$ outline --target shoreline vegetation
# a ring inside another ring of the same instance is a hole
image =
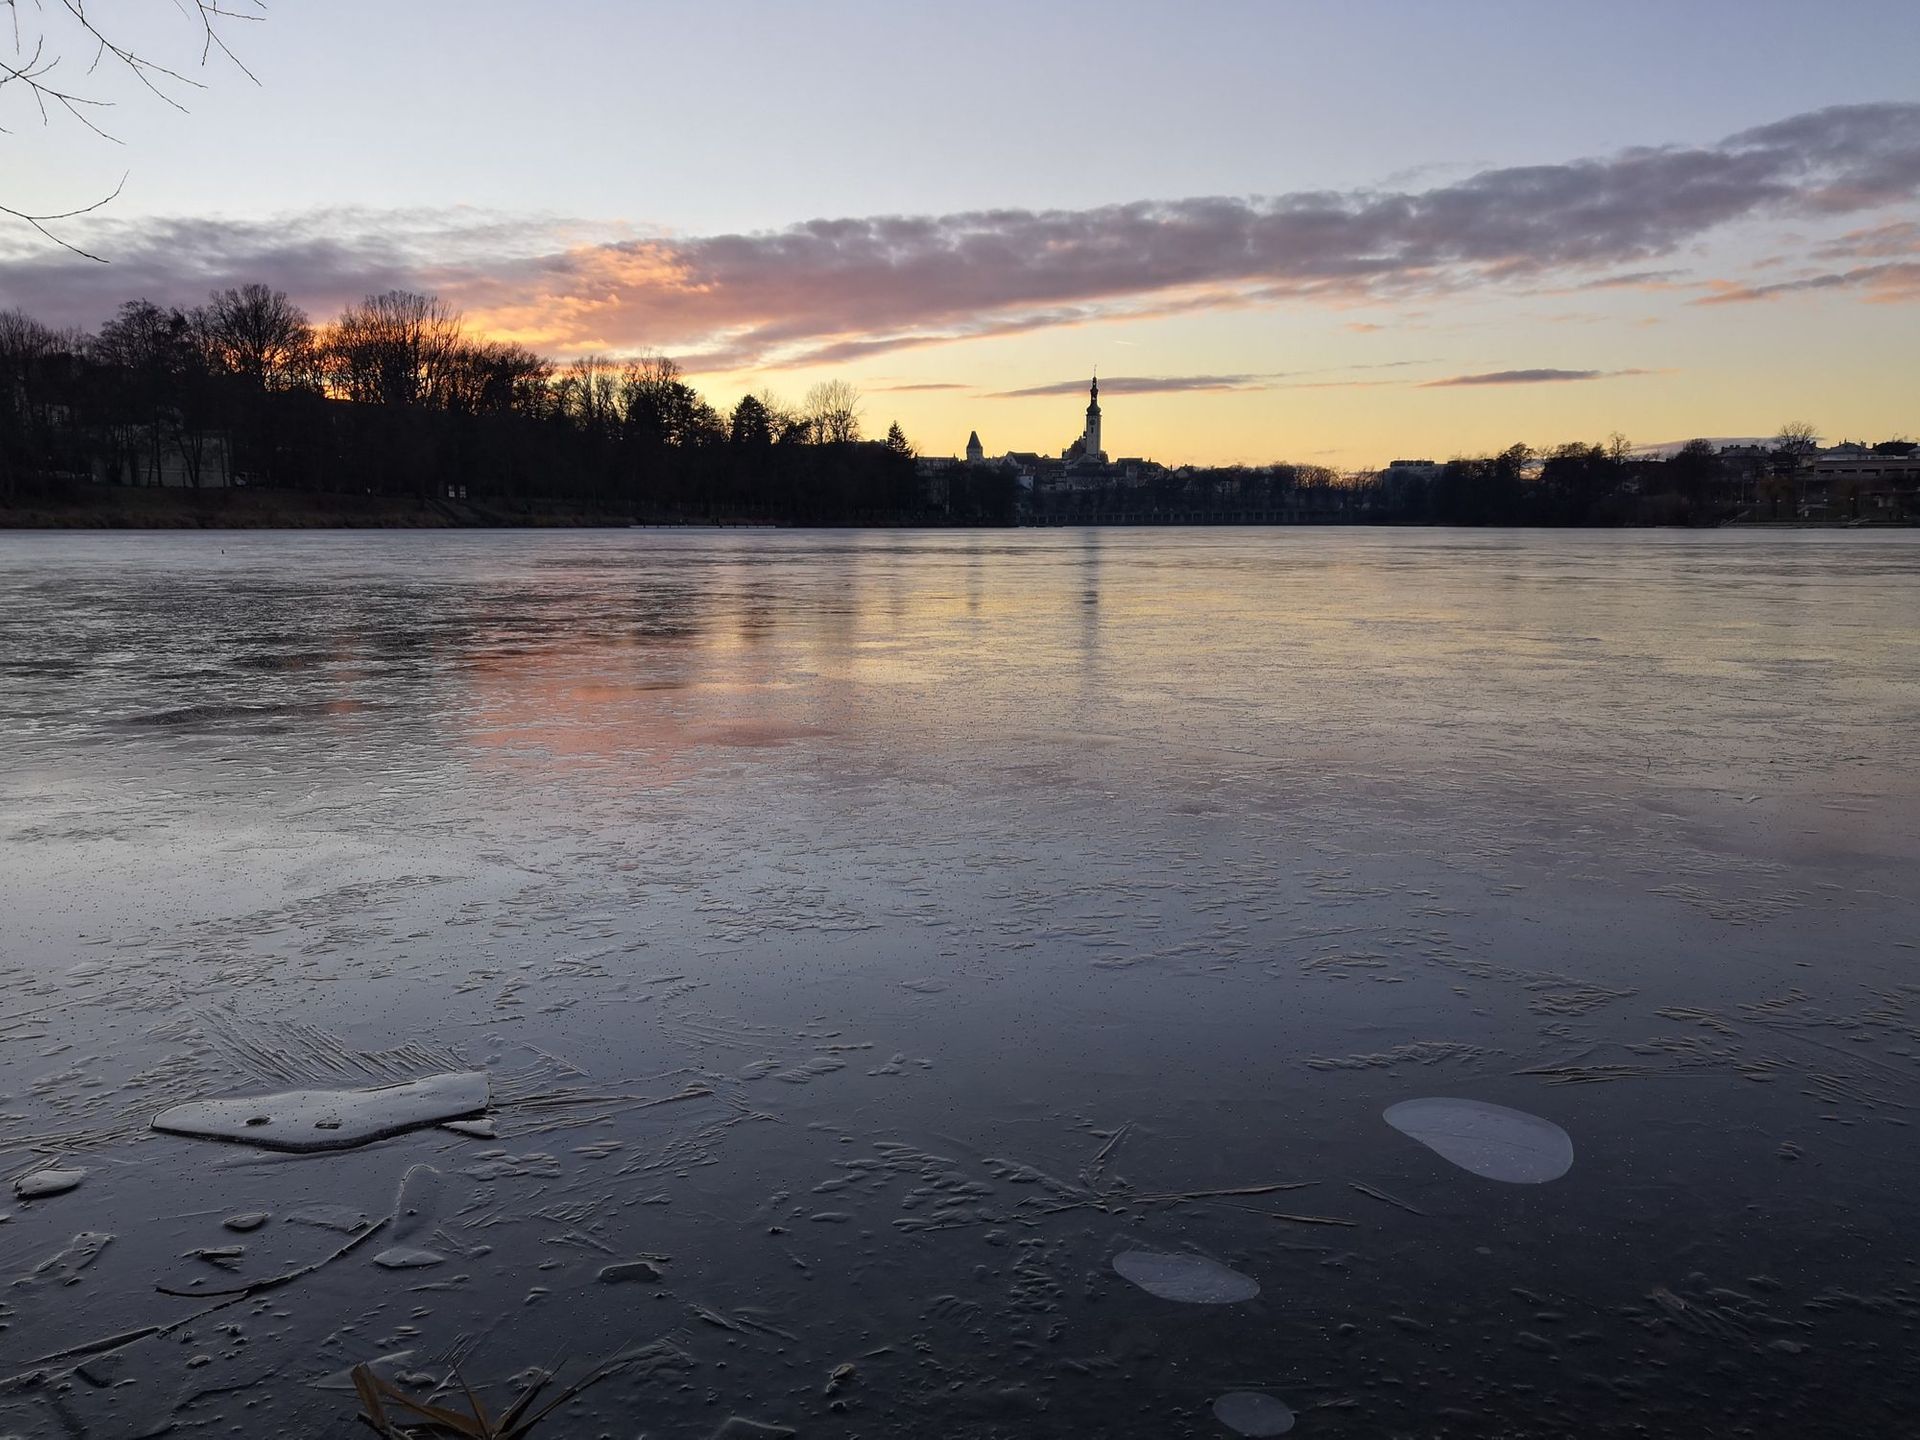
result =
[[[283,292],[248,284],[187,310],[130,300],[96,333],[53,330],[19,309],[0,311],[0,528],[416,528],[719,524],[858,527],[1058,525],[1416,524],[1542,527],[1709,526],[1732,522],[1910,524],[1920,520],[1920,447],[1900,439],[1820,450],[1810,424],[1788,424],[1772,443],[1723,446],[1697,439],[1664,456],[1638,453],[1623,437],[1434,462],[1397,460],[1385,470],[1342,475],[1317,465],[1184,466],[1011,456],[967,461],[920,454],[896,423],[877,441],[863,434],[863,396],[845,380],[820,382],[795,406],[768,391],[745,396],[723,415],[665,357],[552,359],[475,334],[436,298],[396,290],[369,297],[318,327]]]

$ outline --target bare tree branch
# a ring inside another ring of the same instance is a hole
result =
[[[183,113],[187,108],[179,91],[205,89],[202,82],[135,49],[105,22],[97,22],[86,0],[0,0],[7,14],[12,54],[0,49],[0,104],[12,93],[20,93],[44,127],[63,115],[100,139],[121,143],[96,117],[116,102],[101,90],[106,82],[101,71],[122,72],[163,103]],[[227,23],[264,20],[266,0],[172,0],[176,12],[198,25],[202,68],[216,51],[257,85],[258,79],[238,58],[221,31]],[[92,214],[119,196],[126,181],[125,174],[111,193],[93,202],[57,212],[0,204],[0,216],[25,224],[52,243],[91,260],[105,261],[47,228],[53,223]],[[13,134],[12,128],[0,122],[0,134]],[[94,85],[68,79],[76,73]]]
[[[92,203],[63,212],[42,214],[33,214],[0,204],[0,214],[26,224],[53,243],[83,258],[101,263],[109,263],[103,257],[88,251],[47,228],[50,223],[75,218],[97,211],[119,196],[128,177],[124,174],[111,193]]]

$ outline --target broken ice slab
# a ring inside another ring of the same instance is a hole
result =
[[[31,1200],[51,1197],[71,1191],[81,1184],[89,1172],[83,1167],[64,1167],[56,1166],[33,1172],[14,1181],[15,1195],[22,1200]]]
[[[1219,1263],[1200,1256],[1129,1250],[1112,1258],[1113,1269],[1129,1281],[1159,1298],[1190,1304],[1230,1304],[1252,1299],[1261,1293],[1258,1281]]]
[[[1571,1139],[1561,1127],[1541,1117],[1486,1102],[1448,1097],[1427,1097],[1398,1103],[1384,1111],[1386,1122],[1459,1167],[1483,1178],[1518,1184],[1538,1184],[1558,1179],[1570,1170],[1574,1157]]]
[[[297,1091],[251,1098],[198,1101],[170,1108],[154,1118],[152,1128],[168,1133],[249,1144],[275,1150],[305,1152],[350,1148],[411,1130],[483,1112],[489,1101],[488,1077],[482,1072],[456,1072],[373,1089]]]
[[[598,1279],[605,1283],[638,1282],[657,1282],[663,1279],[663,1272],[650,1260],[640,1259],[633,1261],[613,1264],[602,1268],[598,1273]]]

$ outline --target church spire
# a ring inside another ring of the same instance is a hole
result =
[[[1079,444],[1080,454],[1087,459],[1103,464],[1106,458],[1101,444],[1101,410],[1098,397],[1097,367],[1090,388],[1090,402],[1087,408],[1085,429]]]

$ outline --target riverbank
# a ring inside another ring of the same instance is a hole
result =
[[[764,526],[850,523],[845,521],[801,521],[761,514],[690,515],[671,511],[643,511],[558,498],[462,500],[247,487],[200,490],[155,487],[79,486],[63,494],[0,502],[0,530],[138,530],[574,528],[705,525]],[[1182,512],[1177,517],[1159,513],[1076,518],[1027,516],[1013,522],[1022,528],[1042,528],[1284,525],[1359,526],[1410,522],[1337,516]],[[1911,528],[1912,522],[1789,519],[1773,520],[1736,519],[1719,522],[1727,526],[1767,529]],[[937,515],[902,514],[856,522],[881,527],[941,528],[945,522]]]

